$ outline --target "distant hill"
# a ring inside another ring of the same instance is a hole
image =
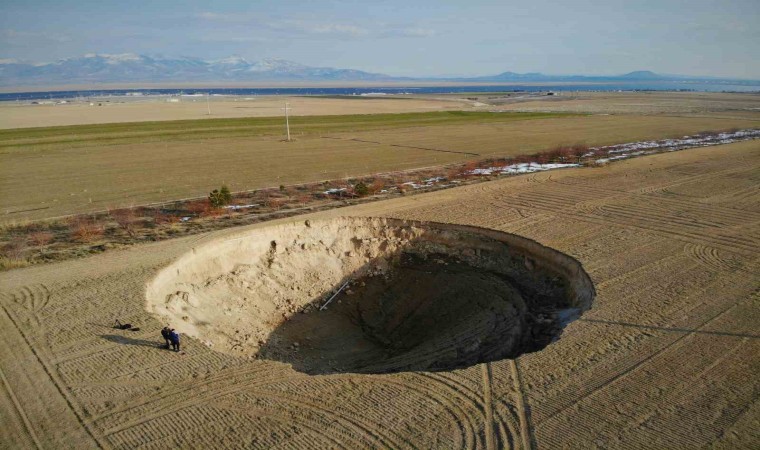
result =
[[[265,59],[257,61],[249,61],[239,56],[209,61],[191,57],[175,58],[156,57],[127,53],[123,54],[89,54],[79,57],[63,59],[52,63],[38,64],[26,63],[11,59],[0,59],[0,86],[63,85],[74,84],[126,83],[241,82],[273,81],[280,82],[323,82],[327,81],[366,82],[440,81],[453,82],[589,82],[616,82],[691,81],[726,82],[733,80],[658,74],[650,71],[637,71],[615,76],[556,75],[537,73],[517,73],[508,71],[495,75],[461,78],[419,78],[397,77],[351,69],[307,66],[299,63],[280,59]],[[737,83],[748,83],[741,80]]]
[[[496,75],[465,78],[458,78],[457,81],[478,82],[585,82],[604,82],[627,81],[670,81],[688,78],[666,75],[662,75],[649,71],[636,71],[621,75],[605,76],[563,75],[547,75],[540,73],[526,73],[522,74],[508,71]]]
[[[90,54],[80,57],[63,59],[52,63],[42,64],[21,63],[13,60],[0,60],[0,85],[64,84],[103,83],[126,82],[183,82],[206,81],[376,81],[392,79],[387,75],[371,73],[358,70],[323,67],[312,67],[289,61],[277,59],[268,59],[252,62],[236,56],[214,61],[206,61],[195,58],[163,58],[129,54]]]
[[[657,74],[651,71],[635,71],[619,76],[623,79],[634,80],[654,80],[669,79],[671,78],[666,76]]]

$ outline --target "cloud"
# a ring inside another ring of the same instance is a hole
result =
[[[320,25],[307,26],[301,30],[309,31],[318,34],[348,35],[353,36],[362,36],[370,34],[368,30],[354,25],[336,24],[318,24]]]
[[[232,34],[226,35],[211,35],[205,34],[197,39],[198,42],[221,43],[257,43],[272,42],[272,39],[264,37],[255,36],[237,35]]]
[[[249,22],[252,18],[244,14],[226,14],[210,12],[206,11],[195,14],[195,17],[202,20],[220,22],[241,22],[239,23]]]
[[[379,23],[376,34],[380,37],[387,38],[397,38],[401,37],[410,38],[426,38],[436,36],[437,32],[433,29],[412,25],[388,23]]]
[[[424,28],[407,28],[399,31],[399,35],[407,37],[431,37],[436,35],[435,30]]]
[[[248,13],[234,14],[219,13],[208,11],[195,14],[194,17],[203,21],[247,25],[296,36],[349,37],[409,37],[420,38],[436,36],[436,31],[427,28],[394,24],[377,24],[372,27],[361,26],[353,23],[337,22],[326,23],[308,20],[292,19],[276,19]]]
[[[69,42],[72,40],[69,36],[46,32],[24,31],[20,31],[12,29],[0,30],[0,36],[3,42],[11,44],[25,44],[34,41],[38,42],[40,41],[57,42],[61,43],[65,42]]]

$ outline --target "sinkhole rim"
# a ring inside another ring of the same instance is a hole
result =
[[[432,250],[447,248],[464,266],[472,263],[473,272],[498,269],[499,263],[509,263],[511,272],[548,274],[562,279],[566,290],[565,298],[581,315],[591,308],[596,292],[593,283],[577,259],[520,235],[474,226],[368,217],[338,217],[333,219],[310,220],[263,226],[227,237],[221,237],[194,247],[158,272],[146,287],[146,309],[163,323],[169,323],[182,333],[200,341],[215,351],[231,355],[274,360],[290,364],[295,370],[311,374],[348,373],[382,373],[425,370],[450,370],[540,350],[545,347],[516,354],[490,354],[484,360],[467,353],[466,349],[456,349],[462,357],[455,356],[446,361],[424,361],[419,365],[407,362],[384,368],[379,364],[361,366],[339,363],[326,370],[298,359],[306,353],[305,339],[295,340],[296,347],[274,345],[271,339],[287,335],[277,331],[307,316],[319,323],[317,309],[347,277],[361,278],[385,261],[386,271],[391,257],[400,254],[434,255]],[[297,287],[277,284],[289,277],[307,289],[312,282],[317,292],[301,291],[299,299],[288,298]],[[325,269],[328,281],[317,280],[308,272],[317,267]],[[338,355],[330,346],[318,349],[320,354]],[[309,251],[314,251],[314,260],[310,261]],[[566,323],[556,332],[559,336]]]

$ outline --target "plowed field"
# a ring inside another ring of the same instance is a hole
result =
[[[372,374],[340,373],[309,375],[284,362],[215,351],[199,340],[184,336],[182,354],[159,348],[161,321],[147,310],[146,287],[162,269],[182,257],[228,240],[265,232],[272,223],[112,251],[95,257],[0,273],[0,448],[368,448],[757,448],[760,442],[760,333],[760,141],[748,142],[644,157],[594,169],[573,169],[529,175],[289,219],[280,223],[301,223],[343,216],[370,216],[471,225],[520,235],[574,257],[591,277],[597,293],[590,310],[566,327],[559,339],[540,351],[451,370]],[[136,332],[111,327],[115,318],[140,327]]]

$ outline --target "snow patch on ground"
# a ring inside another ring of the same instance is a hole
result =
[[[645,141],[592,148],[591,151],[600,151],[608,153],[625,153],[629,155],[634,151],[654,149],[672,151],[688,148],[726,144],[751,139],[760,138],[760,129],[751,129],[731,132],[723,132],[711,135],[701,136],[685,136],[679,139],[670,139]]]
[[[543,164],[530,162],[532,163],[522,163],[499,167],[499,166],[474,169],[467,173],[474,175],[512,174],[523,174],[556,169],[576,167],[580,167],[580,164],[568,163],[557,163]]]
[[[252,208],[259,206],[258,204],[248,204],[246,205],[229,205],[224,207],[224,208],[234,210],[238,210]]]
[[[333,189],[329,189],[323,192],[323,194],[328,195],[330,195],[337,194],[342,192],[346,192],[348,190],[345,188],[331,188]]]

